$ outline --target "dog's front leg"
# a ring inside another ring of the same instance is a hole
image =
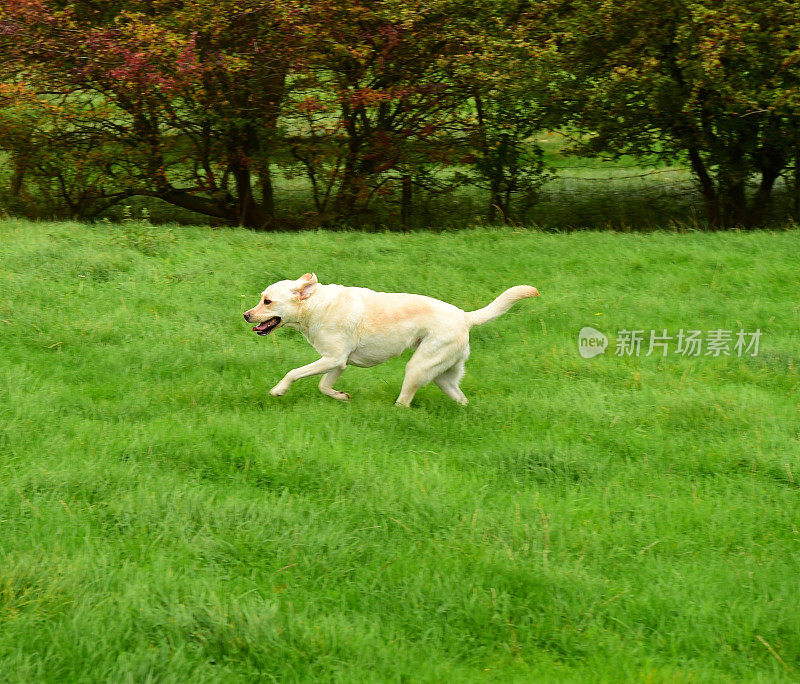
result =
[[[293,382],[305,377],[327,373],[335,369],[344,369],[346,366],[346,359],[330,357],[322,357],[321,359],[301,367],[289,371],[279,383],[269,391],[272,396],[281,396],[285,394]]]

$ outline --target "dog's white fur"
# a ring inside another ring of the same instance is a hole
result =
[[[284,395],[294,381],[309,376],[323,374],[319,387],[322,393],[342,401],[349,400],[349,395],[334,389],[333,385],[348,365],[371,368],[411,348],[416,349],[408,363],[401,392],[396,403],[408,407],[417,390],[432,381],[450,398],[462,405],[469,402],[458,386],[464,374],[464,365],[469,355],[469,331],[471,327],[493,320],[508,311],[516,301],[539,294],[535,287],[521,285],[508,289],[487,306],[476,311],[466,312],[446,302],[416,294],[376,292],[366,288],[319,284],[315,274],[306,274],[296,281],[282,280],[266,288],[258,305],[244,313],[245,319],[257,325],[279,316],[281,320],[275,328],[285,325],[300,331],[322,357],[317,361],[289,371],[270,393],[274,396]]]

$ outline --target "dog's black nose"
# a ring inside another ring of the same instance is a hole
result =
[[[243,314],[246,321],[249,321],[250,319],[250,312],[246,312]]]

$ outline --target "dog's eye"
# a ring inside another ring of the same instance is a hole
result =
[[[263,302],[265,306],[266,305],[269,305],[271,302],[271,300],[265,298]]]

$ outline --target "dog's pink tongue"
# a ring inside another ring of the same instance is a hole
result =
[[[266,321],[254,327],[253,326],[252,331],[262,331],[266,329],[268,322],[269,321]]]

